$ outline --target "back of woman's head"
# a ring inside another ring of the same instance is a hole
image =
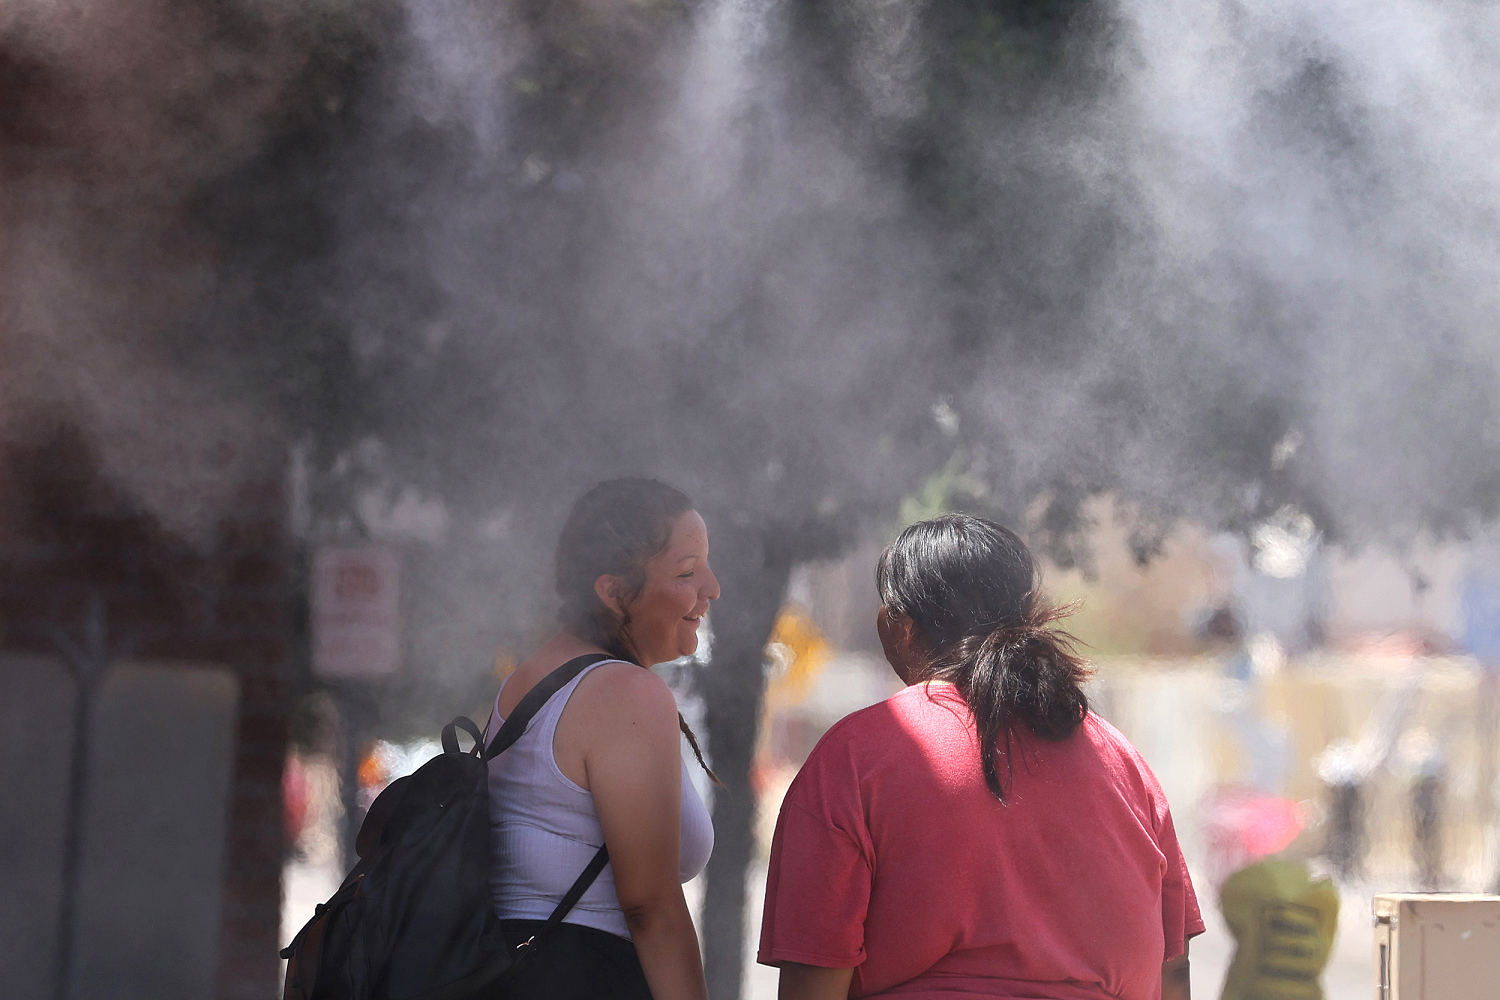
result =
[[[985,779],[994,794],[1004,800],[997,761],[1008,756],[1011,728],[1018,721],[1043,738],[1060,741],[1073,733],[1088,710],[1082,686],[1088,671],[1074,650],[1072,637],[1050,626],[1072,610],[1048,605],[1039,592],[1037,570],[1028,548],[1011,530],[986,519],[964,514],[948,514],[908,526],[882,554],[877,565],[877,585],[885,613],[908,616],[914,625],[921,663],[913,680],[944,680],[954,684],[972,711],[981,746],[989,748],[982,761]]]
[[[911,616],[932,651],[942,650],[970,635],[990,633],[996,626],[1021,623],[1036,593],[1036,570],[1028,549],[1012,531],[993,522],[966,514],[948,514],[909,525],[881,555],[877,569],[877,585],[885,608]]]
[[[651,478],[628,477],[601,482],[582,495],[574,505],[561,531],[554,560],[556,590],[560,601],[560,622],[566,629],[624,659],[636,659],[623,630],[628,623],[603,604],[595,591],[595,581],[603,574],[615,575],[624,581],[626,602],[638,595],[646,580],[646,563],[667,546],[675,520],[694,506],[685,493]]]

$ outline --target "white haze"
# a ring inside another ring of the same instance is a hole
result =
[[[1021,500],[1061,477],[1102,484],[1208,521],[1255,501],[1214,463],[1206,424],[1248,399],[1281,413],[1301,441],[1285,472],[1351,537],[1411,534],[1434,493],[1478,490],[1489,467],[1463,461],[1466,438],[1496,448],[1496,265],[1500,248],[1499,10],[1484,3],[1117,2],[1095,85],[1025,101],[977,92],[943,140],[973,159],[981,189],[995,192],[961,233],[926,227],[888,158],[889,138],[930,111],[924,75],[947,54],[929,51],[918,26],[925,4],[847,3],[834,22],[856,39],[851,71],[869,117],[850,123],[831,102],[809,96],[778,0],[712,0],[696,8],[680,49],[655,52],[653,99],[620,109],[570,161],[518,146],[516,75],[540,45],[505,4],[410,1],[398,71],[387,78],[373,137],[348,166],[351,206],[341,217],[342,264],[333,290],[371,356],[399,347],[375,264],[428,274],[446,302],[422,333],[437,345],[461,328],[495,328],[495,356],[528,371],[556,418],[578,392],[651,392],[649,371],[621,391],[618,362],[703,344],[753,288],[770,304],[765,365],[748,356],[711,400],[786,439],[787,467],[760,469],[723,488],[745,491],[748,504],[776,502],[813,466],[863,484],[882,474],[866,447],[880,410],[863,401],[897,376],[952,395],[965,427],[991,446],[979,456],[1002,501]],[[135,347],[225,291],[191,250],[163,251],[181,191],[254,155],[268,111],[326,19],[351,17],[352,2],[251,4],[268,29],[253,51],[218,50],[209,18],[175,20],[175,4],[134,2],[11,5],[0,24],[87,98],[66,123],[102,154],[110,179],[103,212],[79,205],[76,190],[37,171],[9,170],[7,196],[26,203],[10,235],[3,412],[12,429],[48,405],[71,410],[97,440],[110,469],[175,529],[191,531],[228,493],[160,470],[210,467],[226,441],[263,436],[276,418],[175,370],[172,357]],[[468,169],[411,183],[399,224],[371,226],[357,207],[359,185],[383,178],[382,141],[414,121],[471,134]],[[988,232],[999,249],[972,299],[997,345],[953,374],[882,367],[912,342],[944,345],[956,292],[946,275]],[[566,211],[525,250],[492,255],[516,175],[550,192],[591,186],[608,222],[569,257]],[[600,347],[594,367],[537,361],[515,330],[548,330],[553,302],[561,300]],[[559,431],[554,447],[581,449],[580,480],[599,464],[585,429]],[[678,469],[700,467],[720,442],[686,442]],[[791,399],[810,435],[771,427]],[[1099,401],[1115,382],[1127,385],[1128,415]],[[649,457],[622,439],[615,472]],[[609,26],[609,5],[578,4],[579,16]],[[677,447],[665,429],[648,446]],[[1081,288],[1076,260],[1094,261]]]

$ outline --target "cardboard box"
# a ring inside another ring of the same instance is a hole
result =
[[[1500,995],[1500,896],[1469,894],[1383,894],[1373,897],[1378,1000],[1491,1000]]]

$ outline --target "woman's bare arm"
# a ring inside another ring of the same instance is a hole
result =
[[[655,1000],[706,1000],[707,993],[697,937],[679,880],[681,792],[681,760],[677,705],[665,682],[647,670],[620,668],[584,704],[591,733],[585,763],[589,787],[610,854],[618,898]]]
[[[847,968],[837,969],[812,966],[795,963],[783,963],[780,967],[778,1000],[846,1000],[852,978],[853,969]]]
[[[1185,941],[1182,954],[1164,963],[1162,971],[1162,985],[1161,996],[1162,1000],[1191,1000],[1188,945]]]

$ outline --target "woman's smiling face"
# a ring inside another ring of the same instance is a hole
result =
[[[645,563],[645,581],[639,593],[625,604],[627,619],[625,634],[645,667],[694,654],[698,644],[698,629],[711,601],[720,596],[718,581],[709,564],[708,532],[702,517],[695,511],[689,509],[673,521],[666,547]]]

